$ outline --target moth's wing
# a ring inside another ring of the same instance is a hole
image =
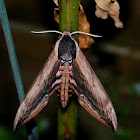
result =
[[[52,86],[55,80],[56,74],[58,70],[60,65],[60,61],[58,60],[57,51],[55,48],[54,49],[50,55],[48,59],[42,69],[33,83],[31,87],[27,93],[24,99],[19,107],[19,108],[16,115],[14,123],[14,130],[18,127],[19,127],[24,124],[38,114],[47,104],[50,96],[58,87],[56,84],[56,86]]]
[[[76,59],[75,59],[72,63],[73,78],[75,79],[77,85],[75,91],[78,96],[79,103],[80,103],[82,107],[83,107],[94,117],[101,122],[107,126],[111,128],[115,131],[117,130],[117,119],[116,114],[110,99],[109,98],[106,92],[95,74],[85,57],[81,50],[77,47]]]

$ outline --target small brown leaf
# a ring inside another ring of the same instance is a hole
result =
[[[120,8],[120,7],[117,1],[115,0],[95,0],[95,1],[97,5],[96,4],[96,9],[95,13],[96,17],[104,19],[107,19],[108,17],[108,15],[114,20],[115,24],[116,27],[119,28],[123,28],[123,24],[120,20],[119,18],[120,10],[119,12]]]
[[[79,26],[78,27],[79,31],[84,31],[82,32],[90,33],[90,25],[88,21],[87,20],[86,16],[84,12],[84,10],[81,4],[79,4]],[[93,38],[87,35],[81,34],[79,34],[78,38],[79,46],[82,50],[83,49],[88,48],[91,44],[95,43],[94,42]]]

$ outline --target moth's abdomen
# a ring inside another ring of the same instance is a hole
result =
[[[63,108],[65,108],[69,99],[69,97],[71,97],[74,92],[73,88],[70,87],[77,87],[77,85],[74,79],[73,80],[72,66],[68,63],[70,62],[66,62],[62,65],[60,65],[58,72],[56,74],[56,80],[53,84],[52,87],[55,87],[56,85],[60,88],[57,89],[58,94],[56,94],[60,97],[60,101],[61,103]]]
[[[68,94],[69,90],[69,83],[70,75],[69,68],[69,64],[66,62],[64,65],[64,69],[62,73],[61,81],[61,85],[60,88],[61,86],[60,92],[60,96],[62,107],[65,108],[67,104],[69,96]]]

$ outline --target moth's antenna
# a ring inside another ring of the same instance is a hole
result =
[[[51,33],[53,32],[61,34],[64,34],[62,32],[54,30],[48,30],[46,31],[31,31],[31,33],[36,33],[39,34],[52,32]]]
[[[76,32],[72,32],[71,35],[73,34],[80,33],[84,34],[95,37],[103,37],[99,35],[96,35],[84,32],[80,31],[74,31]]]

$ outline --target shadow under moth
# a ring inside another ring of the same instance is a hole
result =
[[[68,102],[69,98],[73,92],[78,96],[78,100],[81,106],[94,117],[105,125],[110,128],[114,131],[117,131],[117,119],[116,114],[110,99],[91,67],[77,43],[73,36],[74,33],[82,33],[97,37],[101,37],[99,36],[93,35],[86,33],[78,31],[71,33],[67,30],[62,33],[58,31],[51,31],[33,32],[35,33],[56,32],[61,34],[61,36],[56,43],[54,48],[48,59],[35,80],[32,85],[28,91],[17,112],[14,123],[14,131],[18,127],[22,126],[24,124],[37,115],[47,104],[51,95],[56,91],[57,91],[60,96],[60,100],[63,108],[65,108]]]

